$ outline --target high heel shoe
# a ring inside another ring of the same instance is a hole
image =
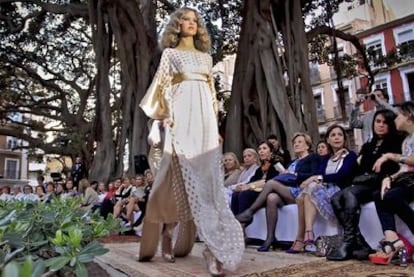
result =
[[[299,240],[295,240],[295,241],[291,247],[289,248],[291,249],[286,250],[285,253],[292,254],[297,254],[303,252],[304,252],[304,246],[305,246],[303,241]],[[303,244],[302,245],[299,249],[299,250],[294,248],[299,244]]]
[[[381,244],[382,251],[377,252],[369,255],[369,259],[372,263],[377,264],[389,264],[393,258],[394,257],[399,253],[401,249],[405,248],[405,246],[402,240],[398,239],[392,242],[388,241],[382,241]]]
[[[251,222],[253,218],[253,214],[255,213],[249,209],[248,209],[243,212],[237,215],[236,218],[240,223],[249,223]]]
[[[268,252],[271,246],[273,250],[276,250],[276,246],[277,242],[275,238],[273,241],[269,243],[270,242],[265,241],[263,245],[262,245],[258,248],[257,249],[258,252]]]
[[[162,258],[167,262],[174,263],[175,261],[175,257],[173,251],[172,241],[172,237],[170,233],[167,229],[164,229],[163,233],[162,234],[162,241],[161,250]]]
[[[205,248],[202,253],[205,260],[207,269],[211,276],[218,277],[225,276],[222,267],[222,263],[215,258],[215,257],[208,248]]]
[[[305,237],[308,237],[308,239],[305,239],[303,243],[306,245],[312,244],[316,243],[315,242],[314,236],[315,237],[313,230],[306,230],[305,233]],[[312,238],[312,239],[310,238],[311,236]]]

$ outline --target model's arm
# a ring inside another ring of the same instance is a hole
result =
[[[209,64],[210,70],[208,78],[209,86],[210,87],[212,100],[214,112],[215,112],[216,118],[218,118],[218,111],[219,113],[218,105],[217,94],[215,88],[214,82],[214,78],[212,72],[212,58],[210,55],[210,66]]]
[[[148,117],[155,119],[160,120],[166,119],[170,117],[169,110],[169,101],[165,101],[168,99],[167,90],[171,85],[172,77],[170,68],[171,64],[169,56],[170,51],[169,47],[162,52],[161,60],[156,73],[146,93],[140,102],[140,106]]]

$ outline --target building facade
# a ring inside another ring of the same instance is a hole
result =
[[[365,45],[366,49],[375,57],[381,58],[395,50],[397,46],[408,45],[414,41],[414,5],[412,13],[401,17],[390,7],[386,6],[382,0],[374,0],[370,1],[357,1],[342,4],[338,13],[334,16],[335,28],[347,33],[354,35],[358,38],[360,43]],[[322,136],[327,127],[335,122],[344,126],[349,132],[351,138],[351,147],[358,151],[363,143],[360,130],[349,130],[349,118],[342,118],[339,104],[337,76],[332,66],[315,64],[311,64],[311,79],[318,117],[319,129]],[[373,89],[382,88],[389,94],[391,104],[414,99],[414,55],[407,54],[399,61],[390,65],[371,64],[375,79]],[[357,70],[359,74],[351,78],[341,78],[344,92],[346,115],[349,117],[353,104],[357,97],[357,91],[368,91],[367,72],[362,66],[358,66]],[[336,38],[339,56],[347,55],[352,56],[357,53],[356,48],[349,42]],[[370,107],[364,104],[361,108],[361,112],[367,111]]]

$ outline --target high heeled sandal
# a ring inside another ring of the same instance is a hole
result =
[[[405,248],[404,243],[399,239],[396,240],[391,242],[389,241],[383,241],[379,244],[381,244],[382,251],[377,252],[373,254],[370,254],[368,257],[371,262],[375,264],[380,264],[384,265],[389,264],[394,257],[399,253],[401,249]],[[402,244],[402,245],[397,246],[395,245],[399,242],[403,243]],[[389,247],[390,251],[387,251],[387,247]]]
[[[304,241],[299,240],[295,240],[291,247],[289,248],[291,249],[286,250],[285,253],[292,254],[297,254],[303,252],[304,252]],[[295,249],[295,246],[300,243],[301,244],[303,245],[301,246],[299,250]]]
[[[306,230],[305,233],[305,238],[307,235],[308,239],[304,240],[304,242],[302,242],[306,245],[313,244],[315,243],[315,236],[313,230]],[[313,239],[309,239],[309,237],[311,237],[312,235]],[[308,237],[308,234],[312,234],[310,235]]]
[[[215,258],[215,257],[208,248],[205,248],[202,253],[205,260],[207,269],[210,274],[215,277],[220,277],[225,276],[225,275],[222,268],[222,263]]]
[[[172,239],[170,232],[165,229],[162,234],[162,238],[161,251],[162,257],[166,262],[173,263],[175,262],[175,257],[173,252]]]

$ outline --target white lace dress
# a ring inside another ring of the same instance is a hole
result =
[[[173,122],[165,131],[165,141],[160,168],[156,176],[147,209],[146,222],[170,223],[193,220],[196,226],[198,234],[218,260],[222,262],[225,268],[233,271],[242,258],[244,250],[244,241],[242,229],[239,223],[235,218],[226,202],[223,182],[224,174],[221,161],[222,155],[219,139],[216,115],[216,97],[211,76],[212,62],[211,56],[206,53],[168,48],[163,51],[160,64],[151,86],[140,104],[147,116],[162,120],[153,111],[155,101],[165,100],[168,113],[163,117],[169,117]],[[169,201],[165,194],[169,194]],[[173,203],[167,204],[172,199]]]

